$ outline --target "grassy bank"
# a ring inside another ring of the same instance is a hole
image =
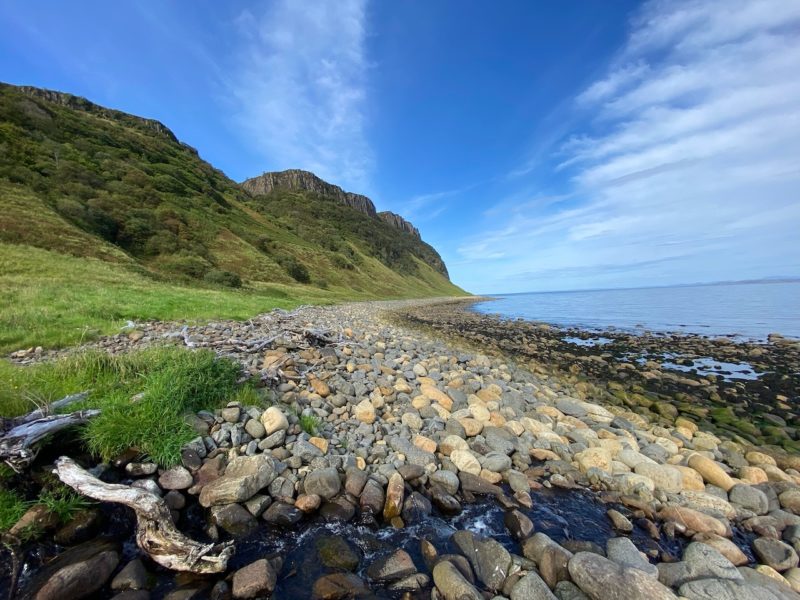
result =
[[[3,292],[0,302],[0,354],[38,345],[48,348],[70,346],[102,335],[116,333],[129,320],[184,320],[245,319],[274,308],[290,309],[302,304],[327,304],[351,300],[364,300],[385,297],[419,297],[432,295],[424,280],[418,285],[405,285],[401,294],[388,294],[378,281],[374,292],[337,288],[321,289],[310,285],[256,284],[240,289],[192,285],[162,281],[124,265],[83,257],[79,258],[28,246],[0,244],[0,288]],[[454,285],[441,290],[442,296],[460,292]]]
[[[131,447],[137,448],[153,461],[165,466],[175,464],[179,459],[181,446],[197,435],[184,420],[185,415],[203,409],[213,409],[230,400],[239,399],[250,404],[260,401],[251,388],[236,385],[240,367],[234,361],[216,358],[212,351],[193,351],[170,347],[150,349],[114,356],[101,352],[86,352],[30,367],[19,367],[0,361],[0,415],[7,417],[23,414],[37,407],[73,393],[90,390],[89,398],[70,408],[83,407],[98,408],[103,412],[80,431],[89,450],[98,457],[107,460]]]

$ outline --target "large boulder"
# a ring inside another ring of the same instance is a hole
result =
[[[199,499],[200,504],[207,508],[211,506],[245,502],[273,481],[278,473],[278,465],[274,459],[264,454],[258,454],[253,456],[240,456],[231,461],[225,470],[224,475],[204,486],[201,491]]]
[[[457,567],[449,561],[444,560],[436,564],[433,570],[433,576],[434,584],[444,600],[483,600],[481,593],[470,583],[464,577]]]
[[[116,543],[91,541],[66,550],[44,566],[33,576],[21,595],[22,599],[49,600],[76,600],[92,595],[104,585],[118,565],[120,557]]]
[[[482,538],[469,531],[464,530],[454,533],[451,540],[459,550],[468,560],[474,571],[477,578],[488,588],[492,590],[497,590],[501,589],[510,571],[512,562],[509,552],[498,542],[491,538]]]
[[[574,583],[593,600],[641,600],[645,598],[649,600],[677,600],[677,596],[668,588],[651,576],[636,568],[627,568],[599,555],[588,552],[577,552],[569,562],[569,572]]]
[[[332,467],[319,469],[313,471],[307,475],[304,481],[305,492],[308,494],[315,494],[326,500],[329,500],[338,494],[341,489],[341,481],[337,469]]]

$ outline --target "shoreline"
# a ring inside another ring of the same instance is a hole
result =
[[[593,347],[564,353],[559,330],[530,323],[508,323],[462,309],[473,299],[373,302],[270,312],[244,322],[227,321],[191,326],[151,322],[88,346],[110,352],[123,352],[165,342],[193,348],[208,348],[238,361],[250,377],[260,380],[267,407],[231,403],[212,412],[200,411],[191,419],[198,436],[184,450],[182,464],[163,470],[134,453],[100,469],[109,477],[168,497],[177,525],[206,541],[232,540],[238,549],[226,573],[199,581],[174,576],[139,553],[137,568],[156,578],[162,595],[229,593],[246,599],[245,587],[262,596],[294,597],[298,588],[314,598],[345,598],[354,591],[394,598],[480,598],[482,590],[500,598],[597,598],[624,586],[639,596],[705,598],[692,590],[696,581],[731,587],[743,598],[757,587],[779,598],[793,598],[800,585],[800,571],[775,557],[800,540],[800,456],[772,447],[758,449],[707,433],[699,417],[670,416],[621,394],[583,366],[608,365],[592,358]],[[116,563],[99,585],[105,591],[131,557],[115,549]],[[229,486],[244,471],[259,480],[230,497]],[[44,537],[42,553],[63,552]],[[314,432],[304,431],[303,416],[318,422]],[[298,565],[316,564],[310,580]],[[539,511],[552,495],[551,514]],[[446,523],[445,534],[426,523]],[[775,554],[759,549],[772,543]],[[709,560],[721,569],[708,571]],[[388,535],[395,547],[381,543]]]
[[[644,331],[635,333],[617,330],[589,330],[470,311],[471,301],[435,305],[430,311],[421,307],[397,314],[401,321],[469,341],[480,347],[487,347],[527,364],[533,371],[562,377],[573,383],[586,382],[605,403],[646,409],[643,414],[668,420],[681,416],[697,421],[720,435],[743,439],[752,444],[779,446],[794,453],[800,450],[797,443],[800,419],[793,409],[791,399],[800,396],[800,341],[773,335],[769,341],[757,342],[701,335]]]

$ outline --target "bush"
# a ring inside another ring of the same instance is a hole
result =
[[[159,259],[158,264],[160,268],[167,272],[197,279],[203,278],[210,268],[210,264],[201,257],[190,254],[184,254],[182,253],[170,256],[163,256]]]
[[[205,274],[204,279],[205,281],[216,285],[220,285],[229,287],[238,288],[242,286],[242,281],[238,274],[226,270],[212,269]]]
[[[310,275],[306,267],[298,259],[293,256],[283,256],[278,259],[278,263],[283,267],[289,276],[290,276],[298,282],[303,283],[310,283]]]

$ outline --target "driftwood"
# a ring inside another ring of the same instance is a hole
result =
[[[157,564],[173,570],[204,574],[224,572],[234,550],[232,542],[217,544],[202,544],[187,537],[175,527],[169,508],[161,497],[149,491],[125,485],[104,483],[83,469],[68,457],[62,456],[56,462],[54,472],[60,480],[82,494],[98,501],[120,503],[133,509],[137,517],[136,541],[139,547]]]
[[[64,398],[44,407],[35,410],[24,416],[3,423],[5,431],[0,432],[0,459],[18,473],[22,472],[26,468],[35,460],[39,450],[37,444],[50,435],[73,425],[82,424],[100,414],[100,410],[90,409],[64,414],[51,414],[56,410],[82,400],[87,396],[89,392],[81,392]]]

